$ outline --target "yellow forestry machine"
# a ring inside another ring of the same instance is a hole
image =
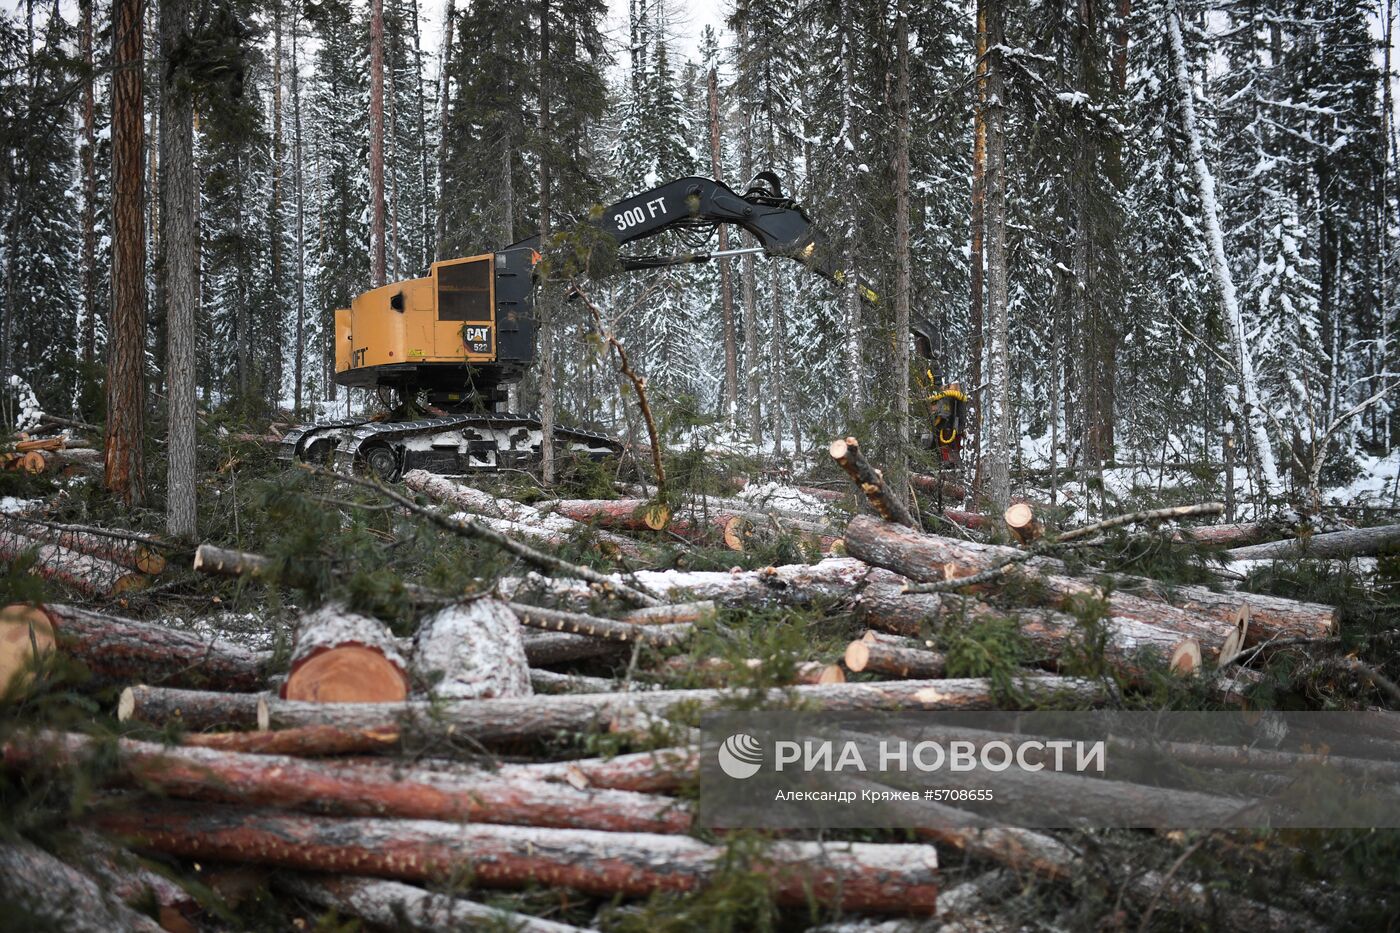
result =
[[[491,253],[434,263],[428,275],[370,290],[335,312],[336,380],[339,385],[377,390],[392,412],[386,416],[300,425],[283,437],[278,455],[284,460],[332,461],[339,470],[365,469],[388,481],[416,468],[447,475],[535,466],[541,458],[542,425],[535,417],[503,411],[507,387],[519,381],[534,360],[537,337],[533,295],[541,239],[536,235]],[[706,262],[719,257],[759,253],[791,259],[840,284],[846,277],[802,207],[783,194],[776,174],[762,171],[742,196],[716,180],[698,177],[680,178],[609,206],[589,222],[620,245],[675,229],[706,238],[721,224],[736,224],[757,238],[758,247],[662,256],[618,256],[622,271]],[[555,426],[554,445],[582,457],[603,458],[619,453],[622,445],[603,434]],[[912,327],[923,355],[932,348],[932,330],[923,325]],[[872,289],[856,284],[865,301],[878,301]]]

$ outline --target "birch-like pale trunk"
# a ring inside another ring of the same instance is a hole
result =
[[[1246,410],[1244,416],[1259,467],[1262,492],[1271,497],[1282,493],[1282,487],[1272,442],[1267,431],[1266,416],[1262,405],[1242,313],[1225,252],[1214,177],[1206,160],[1194,103],[1194,89],[1189,71],[1178,12],[1174,8],[1166,20],[1188,149],[1202,206],[1202,222],[1205,230],[1212,274],[1216,281],[1227,321]]]

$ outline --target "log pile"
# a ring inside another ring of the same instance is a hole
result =
[[[218,861],[274,870],[270,885],[287,897],[377,926],[434,929],[495,924],[547,933],[576,927],[482,904],[494,889],[558,888],[562,902],[606,902],[703,891],[732,858],[723,844],[697,838],[692,790],[700,766],[692,730],[702,712],[733,707],[819,711],[992,710],[1016,704],[1080,708],[1115,702],[1162,672],[1205,681],[1236,702],[1251,682],[1241,659],[1275,639],[1331,637],[1338,613],[1330,606],[1125,576],[1086,576],[1055,556],[1056,533],[1038,508],[1017,503],[1002,516],[945,512],[971,536],[1010,535],[1017,547],[923,533],[918,496],[937,491],[938,478],[911,476],[910,490],[893,489],[850,437],[829,448],[873,510],[838,529],[810,516],[757,510],[742,500],[703,497],[672,509],[648,499],[563,499],[528,505],[422,472],[404,477],[411,490],[533,549],[595,546],[606,569],[575,576],[568,564],[466,585],[451,600],[420,585],[404,587],[414,618],[390,623],[332,602],[298,611],[288,643],[272,653],[68,602],[0,609],[0,688],[28,685],[50,656],[82,664],[96,687],[121,687],[114,712],[125,734],[107,740],[60,729],[5,732],[0,765],[13,771],[96,773],[91,827],[108,839],[180,865]],[[778,904],[818,905],[845,913],[931,915],[940,909],[937,846],[978,862],[1065,884],[1088,870],[1084,854],[1047,834],[984,825],[951,808],[946,820],[883,843],[781,838],[753,863]],[[1,885],[44,889],[33,909],[65,923],[70,905],[82,906],[70,928],[157,928],[130,905],[156,899],[163,928],[176,929],[198,910],[131,867],[120,847],[108,868],[73,866],[24,843],[0,847]],[[81,595],[108,598],[116,588],[77,585],[88,560],[144,577],[162,570],[157,543],[20,519],[4,523],[26,545]],[[815,607],[840,620],[839,641],[805,645],[782,662],[713,648],[741,610]],[[1166,872],[1124,881],[1131,902],[1207,926],[1223,915],[1305,930],[1301,918],[1239,897],[1210,898]],[[730,549],[722,567],[766,534],[793,534],[829,553],[840,539],[848,556],[746,570],[653,569],[666,541]],[[996,679],[960,676],[953,642],[969,625],[1010,618],[1029,653],[1010,693]],[[212,575],[277,580],[268,557],[206,543],[196,551],[195,568]],[[1085,645],[1086,604],[1098,605],[1093,641],[1111,678],[1069,676]],[[596,758],[583,753],[603,738],[626,747],[660,740],[679,747]],[[1214,538],[1183,528],[1182,537],[1219,546],[1253,538],[1223,532]],[[428,888],[465,879],[450,895]]]

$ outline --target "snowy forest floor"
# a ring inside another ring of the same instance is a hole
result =
[[[883,925],[818,906],[779,906],[763,875],[752,870],[768,843],[754,833],[694,834],[725,848],[726,860],[700,891],[627,899],[580,895],[539,884],[517,893],[474,888],[468,876],[434,886],[525,915],[609,931],[774,930],[828,929],[935,930],[1194,930],[1226,925],[1224,916],[1185,913],[1129,896],[1132,878],[1155,870],[1280,908],[1320,929],[1391,930],[1400,911],[1394,880],[1400,873],[1400,834],[1389,831],[1113,831],[1051,832],[1080,855],[1076,872],[1051,881],[940,846],[940,918]],[[200,524],[202,542],[270,557],[271,570],[255,579],[213,577],[192,571],[192,547],[172,546],[165,571],[146,588],[94,599],[32,574],[30,557],[10,561],[0,579],[0,603],[72,602],[268,652],[285,667],[298,613],[335,600],[384,621],[399,638],[413,635],[422,613],[405,595],[406,582],[444,593],[480,592],[527,567],[495,547],[446,533],[367,490],[279,462],[272,444],[243,440],[247,426],[201,427]],[[1282,648],[1253,663],[1261,677],[1249,694],[1252,708],[1302,710],[1396,708],[1395,700],[1351,669],[1323,663],[1326,656],[1347,656],[1396,681],[1400,662],[1393,637],[1400,628],[1400,557],[1255,562],[1227,568],[1217,552],[1132,528],[1110,534],[1094,555],[1102,570],[1139,574],[1178,584],[1237,584],[1241,590],[1335,605],[1342,611],[1339,637],[1331,642]],[[567,673],[674,688],[715,685],[705,666],[721,658],[737,706],[756,688],[789,685],[803,661],[833,662],[865,629],[841,599],[800,606],[723,607],[684,644],[568,663]],[[668,456],[674,501],[701,495],[733,497],[743,478],[755,507],[801,513],[838,528],[859,509],[854,488],[830,461],[815,455],[801,476],[773,474],[754,458],[683,449]],[[210,861],[150,856],[144,863],[181,883],[199,904],[189,929],[357,929],[360,922],[289,895],[275,884],[275,872]],[[0,837],[23,837],[80,864],[86,845],[86,815],[112,803],[97,791],[111,762],[99,755],[76,769],[0,771]],[[112,713],[121,688],[59,658],[0,706],[0,743],[36,725],[91,734],[178,741],[181,729],[118,722]],[[2,472],[0,490],[5,513],[161,535],[160,513],[117,509],[90,472],[63,477]],[[651,567],[704,571],[811,563],[819,558],[805,541],[790,535],[754,537],[741,551],[644,531]],[[1098,514],[1212,499],[1221,495],[1218,471],[1139,467],[1107,470],[1102,488],[1091,486]],[[1026,663],[1029,648],[1017,635],[1014,593],[1001,620],[931,633],[952,677],[1010,678]],[[552,760],[668,747],[682,734],[659,729],[651,735],[575,735],[467,756],[487,763]],[[518,501],[617,498],[613,471],[575,462],[551,491],[523,472],[472,477],[472,485]],[[1364,463],[1362,474],[1327,492],[1333,523],[1375,523],[1388,519],[1400,452]],[[1134,709],[1219,709],[1203,685],[1159,672],[1122,695]],[[1086,519],[1085,485],[1072,478],[1056,487],[1060,505],[1043,511],[1051,527],[1070,527]],[[557,557],[602,571],[617,568],[586,533],[556,550]],[[926,498],[921,504],[927,529],[958,537],[982,537],[940,517]],[[878,842],[907,841],[899,831],[845,831],[823,837]],[[1085,656],[1060,673],[1110,677],[1101,657]],[[1030,475],[1016,489],[1034,499],[1049,498],[1049,485]],[[841,500],[825,502],[797,491],[795,485],[841,491]]]

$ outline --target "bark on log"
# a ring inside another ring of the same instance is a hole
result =
[[[330,604],[299,619],[288,675],[281,686],[280,694],[283,699],[321,703],[357,703],[390,702],[406,698],[409,688],[408,665],[398,651],[396,639],[382,622],[350,612],[338,604]]]
[[[717,613],[716,604],[711,600],[698,601],[632,609],[619,614],[616,621],[640,625],[668,625],[682,623],[694,623],[713,619]]]
[[[1109,600],[1111,613],[1164,627],[1174,617],[1173,608],[1202,620],[1215,619],[1233,626],[1240,607],[1247,604],[1252,616],[1248,645],[1276,636],[1326,637],[1334,632],[1338,613],[1335,607],[1249,593],[1218,593],[1197,585],[1165,585],[1147,578],[1119,575],[1112,577],[1115,589]],[[939,581],[986,571],[1024,557],[1024,551],[924,534],[866,516],[857,516],[847,525],[847,549],[854,556],[922,582]],[[1063,563],[1043,557],[1015,565],[1007,575],[1036,583],[1029,590],[1040,593],[1047,605],[1062,605],[1074,597],[1102,598],[1102,589],[1087,580],[1065,576]]]
[[[893,493],[888,487],[881,472],[868,463],[861,453],[858,442],[853,436],[832,441],[829,447],[829,454],[845,471],[862,491],[872,507],[884,520],[915,528],[916,523],[903,503],[903,497]]]
[[[1234,626],[1213,619],[1198,617],[1163,605],[1117,596],[1108,617],[1102,620],[1105,658],[1117,672],[1133,680],[1142,676],[1147,668],[1147,654],[1154,654],[1179,673],[1190,674],[1197,669],[1191,666],[1192,649],[1207,656],[1213,667]],[[869,627],[907,637],[972,620],[1003,618],[1009,613],[968,597],[951,594],[902,594],[899,586],[883,585],[868,587],[856,600],[855,617]],[[1074,615],[1045,609],[1017,609],[1013,614],[1022,635],[1037,652],[1037,662],[1051,664],[1084,637],[1084,627]],[[1137,618],[1144,615],[1156,620],[1160,625]]]
[[[8,905],[4,923],[14,923],[13,929],[24,929],[30,926],[81,933],[110,933],[114,931],[137,931],[141,933],[160,933],[162,927],[153,920],[127,907],[113,893],[102,890],[96,881],[28,842],[0,842],[0,899]]]
[[[1374,555],[1393,548],[1400,543],[1400,523],[1312,535],[1305,538],[1298,538],[1233,548],[1224,553],[1231,560],[1281,560],[1302,557],[1321,559],[1347,558]]]
[[[41,609],[25,604],[13,604],[0,611],[0,696],[4,696],[12,690],[19,691],[25,689],[32,682],[37,665],[41,658],[54,650],[56,640],[51,619]]]
[[[209,544],[201,544],[197,550],[193,560],[193,570],[213,575],[239,577],[245,576],[254,577],[262,576],[271,570],[274,561],[262,555],[220,548]]]
[[[700,889],[723,863],[725,850],[684,836],[472,824],[294,815],[283,812],[149,802],[134,802],[95,817],[105,831],[126,836],[139,846],[189,858],[251,862],[304,870],[364,874],[410,880],[438,880],[464,873],[484,887],[516,887],[545,883],[594,895],[647,897],[656,892],[685,892]],[[783,841],[774,844],[755,868],[769,877],[779,903],[802,905],[812,901],[841,909],[932,914],[936,905],[936,860],[932,846]]]
[[[710,685],[725,686],[740,672],[739,668],[751,671],[762,669],[767,662],[758,658],[746,658],[737,665],[725,658],[715,657],[696,659],[684,655],[667,659],[659,668],[673,675],[697,677],[700,682]],[[844,672],[839,665],[814,660],[800,661],[793,665],[788,681],[795,684],[836,684],[846,682]]]
[[[423,620],[415,637],[413,663],[415,676],[430,685],[428,691],[434,697],[452,699],[528,696],[532,694],[527,657],[521,631],[521,621],[508,605],[493,599],[478,599],[470,602],[448,607]]]
[[[156,906],[159,926],[168,933],[198,933],[199,928],[195,922],[202,909],[196,898],[174,881],[142,865],[134,854],[115,846],[109,841],[93,832],[82,832],[84,850],[79,866],[91,874],[107,893],[136,910]]]
[[[135,721],[164,724],[172,723],[191,731],[225,729],[247,729],[263,726],[259,712],[263,707],[264,693],[226,693],[143,685],[136,685],[124,689],[119,697],[117,716],[120,722]]]
[[[907,679],[930,679],[942,677],[946,667],[946,659],[941,653],[893,644],[866,636],[849,644],[844,655],[844,662],[847,668],[854,672],[865,672],[880,673]]]
[[[557,500],[543,504],[543,508],[582,524],[595,525],[610,530],[647,531],[667,531],[693,542],[718,541],[731,550],[742,551],[752,526],[747,516],[732,512],[685,509],[672,512],[664,506],[648,500],[634,499],[613,500]]]
[[[659,625],[640,625],[561,610],[544,608],[513,602],[507,604],[522,625],[541,630],[563,632],[627,644],[640,643],[656,647],[666,647],[679,644],[690,634],[690,623]]]
[[[190,687],[217,685],[221,690],[253,691],[263,687],[271,670],[272,655],[253,651],[217,638],[210,639],[160,625],[98,613],[72,605],[47,604],[41,609],[51,623],[60,652],[83,663],[103,683],[128,683],[132,681]]]
[[[638,541],[589,526],[563,515],[544,511],[537,507],[498,497],[422,470],[414,470],[405,474],[402,481],[407,486],[439,502],[472,514],[535,529],[560,543],[581,539],[594,541],[610,556],[621,555],[636,559],[652,559],[654,552]]]
[[[264,755],[288,755],[306,758],[343,755],[366,754],[399,749],[401,738],[397,729],[343,729],[321,725],[296,729],[208,733],[187,733],[180,739],[183,745],[222,751]]]
[[[146,544],[133,540],[102,535],[77,528],[59,525],[51,526],[21,521],[6,522],[5,533],[13,532],[45,543],[55,545],[108,561],[148,575],[159,575],[167,565],[165,559],[158,551]]]
[[[567,695],[491,700],[466,700],[433,704],[414,701],[398,704],[311,704],[267,699],[267,727],[284,728],[310,725],[335,725],[344,728],[394,727],[432,737],[449,733],[485,741],[526,740],[605,729],[613,721],[633,722],[648,717],[665,715],[675,707],[689,711],[711,708],[733,699],[732,693],[715,689],[693,689],[593,695]],[[993,684],[983,678],[806,685],[768,690],[759,700],[780,708],[796,701],[805,708],[832,711],[881,710],[985,710],[998,708],[1001,701]],[[1072,678],[1029,674],[1018,683],[1018,693],[1043,702],[1096,703],[1104,698],[1103,684]]]
[[[1226,523],[1211,525],[1187,526],[1176,529],[1171,536],[1173,541],[1186,541],[1207,547],[1230,548],[1257,543],[1268,540],[1270,536],[1285,530],[1282,527],[1265,522],[1249,522],[1245,523]]]
[[[911,484],[920,491],[937,495],[941,489],[943,497],[948,500],[964,500],[967,496],[967,489],[958,483],[927,474],[911,473],[910,478]]]
[[[468,778],[409,768],[357,767],[284,756],[246,754],[118,738],[114,750],[83,734],[45,733],[11,737],[0,749],[0,759],[12,768],[79,768],[95,754],[111,755],[109,778],[113,786],[136,787],[178,799],[280,808],[346,816],[369,816],[633,832],[684,833],[690,829],[694,818],[688,805],[665,797],[618,790],[581,790],[552,783],[497,776],[483,770]]]
[[[591,694],[624,689],[625,685],[611,679],[583,675],[569,674],[540,669],[530,668],[529,679],[533,692],[539,694]]]
[[[806,605],[818,601],[838,601],[848,599],[852,592],[872,583],[903,584],[906,578],[852,558],[827,558],[815,564],[782,565],[754,571],[640,571],[626,576],[614,575],[614,579],[632,581],[665,598],[699,598],[730,606],[750,606]],[[513,601],[536,601],[578,610],[587,610],[608,593],[578,581],[531,574],[524,577],[504,578],[498,583],[500,591]]]
[[[598,758],[542,763],[505,765],[498,771],[504,776],[519,776],[527,780],[561,781],[580,789],[588,787],[649,793],[673,793],[696,777],[699,766],[698,752],[693,748],[681,747],[620,755],[609,759]]]
[[[579,660],[619,655],[627,649],[627,645],[620,642],[611,642],[589,637],[557,632],[540,632],[533,631],[524,633],[523,642],[526,656],[530,666],[545,666]]]
[[[143,588],[147,582],[145,577],[115,563],[9,531],[0,531],[0,561],[14,562],[30,551],[35,557],[30,572],[49,580],[62,583],[85,595],[93,597],[105,597]]]
[[[488,906],[464,899],[430,892],[401,882],[364,877],[323,875],[291,875],[280,873],[273,878],[275,886],[290,894],[345,917],[355,917],[376,928],[418,931],[422,933],[456,933],[468,929],[498,929],[530,933],[583,933],[582,928]]]

